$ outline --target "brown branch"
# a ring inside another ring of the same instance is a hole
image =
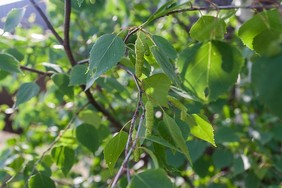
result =
[[[30,1],[35,9],[37,10],[40,16],[41,16],[48,28],[56,38],[58,42],[62,45],[64,44],[63,40],[56,31],[53,26],[50,22],[46,15],[45,14],[40,7],[36,4],[34,0],[30,0]]]
[[[32,68],[31,68],[24,66],[20,66],[20,69],[31,72],[41,75],[45,75],[49,76],[49,77],[53,75],[53,73],[49,72],[45,72]]]
[[[71,8],[71,0],[65,0],[65,13],[64,18],[65,16],[64,25],[64,37],[63,44],[66,54],[67,55],[70,62],[72,66],[75,66],[76,64],[76,62],[73,56],[73,54],[70,47],[69,33],[70,29],[70,24]]]

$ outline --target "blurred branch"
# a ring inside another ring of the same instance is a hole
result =
[[[61,38],[54,28],[53,25],[52,25],[47,17],[40,7],[35,2],[34,0],[30,0],[30,1],[35,9],[36,9],[46,24],[48,28],[53,34],[61,45],[64,45],[63,39]]]
[[[50,77],[50,75],[51,77],[53,73],[49,72],[45,72],[32,68],[31,68],[24,66],[20,66],[20,69],[30,72],[31,72],[41,75],[46,75]]]

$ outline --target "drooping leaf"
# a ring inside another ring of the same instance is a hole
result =
[[[16,26],[20,23],[25,13],[26,8],[13,8],[8,14],[4,27],[4,32],[10,32],[14,30]]]
[[[11,55],[9,54],[4,53],[0,53],[0,69],[11,73],[21,73],[20,67],[19,65],[19,61]]]
[[[72,86],[69,86],[70,79],[68,75],[67,74],[63,74],[57,73],[59,74],[55,74],[52,76],[52,80],[53,80],[55,84],[58,88],[61,93],[67,96],[72,99],[74,97],[74,93],[73,88]]]
[[[74,150],[68,147],[63,146],[59,146],[59,147],[52,148],[51,155],[57,166],[61,169],[65,176],[66,176],[72,167],[74,163],[75,159],[75,155]]]
[[[109,140],[104,149],[104,155],[107,166],[108,164],[109,169],[111,172],[112,173],[114,168],[117,161],[124,149],[126,145],[126,140],[127,142],[128,135],[126,132],[122,131]]]
[[[194,120],[192,121],[187,122],[190,127],[190,130],[191,134],[198,138],[199,138],[210,143],[214,146],[216,146],[214,138],[214,132],[213,128],[211,124],[205,116],[196,114],[192,114],[192,116],[191,116],[187,114],[187,116],[189,116]]]
[[[254,64],[252,68],[252,82],[258,94],[259,99],[274,113],[279,116],[282,117],[282,107],[281,109],[282,103],[282,76],[281,72],[282,68],[282,54],[279,55],[271,57],[262,57],[257,60]]]
[[[174,120],[174,119],[169,116],[165,113],[164,114],[163,119],[165,124],[176,147],[178,147],[183,153],[189,161],[192,165],[192,163],[188,149],[186,145],[185,139],[183,137],[180,129]]]
[[[88,124],[95,126],[97,129],[100,125],[101,121],[101,119],[97,112],[90,110],[85,110],[79,113],[79,119],[83,121]]]
[[[80,144],[84,146],[94,154],[98,148],[100,143],[99,142],[99,133],[97,129],[93,126],[89,124],[84,123],[84,124],[79,125],[76,129],[76,137]]]
[[[37,95],[40,89],[38,85],[36,83],[30,82],[29,83],[25,83],[21,85],[16,95],[16,104],[14,105],[18,106],[23,103],[27,102],[28,101],[33,97]]]
[[[117,64],[120,59],[121,59],[125,52],[125,45],[121,38],[114,34],[105,34],[98,39],[93,46],[90,52],[89,69],[88,77],[87,80],[86,89],[90,88],[97,78],[98,78],[107,71]]]
[[[147,139],[145,140],[149,140],[153,142],[161,145],[173,150],[180,152],[183,152],[176,147],[171,144],[161,137],[153,136],[149,136],[145,138]]]
[[[153,188],[157,187],[166,188],[172,188],[174,187],[172,183],[168,177],[163,169],[150,169],[152,170],[147,170],[138,174],[135,175],[130,182],[130,183],[127,188]]]
[[[85,65],[78,65],[74,66],[70,73],[70,79],[69,86],[80,85],[86,85],[86,78],[87,66]]]
[[[250,48],[251,49],[253,49],[253,45],[254,39],[257,35],[268,29],[269,30],[274,30],[281,31],[282,27],[281,16],[278,10],[277,9],[273,9],[273,10],[264,11],[254,16],[249,20],[242,25],[239,30],[239,36],[246,46]]]
[[[151,100],[155,105],[159,105],[167,107],[167,97],[170,85],[170,81],[168,77],[164,74],[160,73],[161,74],[155,74],[147,78],[142,81],[145,92],[149,97]]]
[[[157,62],[160,66],[164,72],[171,80],[174,84],[179,85],[180,85],[180,82],[175,72],[175,69],[171,63],[167,55],[161,50],[156,46],[152,46],[151,49],[151,51],[153,55]]]
[[[182,52],[178,60],[177,65],[182,77],[183,81],[184,87],[204,102],[212,101],[216,99],[230,88],[236,81],[242,65],[243,63],[243,59],[239,51],[235,48],[226,43],[217,41],[212,41],[205,43],[199,44],[187,49]]]
[[[29,180],[28,181],[28,187],[31,188],[45,187],[52,188],[56,188],[55,183],[54,184],[53,180],[41,173],[31,176]]]
[[[152,38],[154,42],[163,53],[166,54],[167,57],[173,60],[175,60],[177,56],[177,53],[173,46],[164,38],[160,36],[156,35],[153,35]]]
[[[201,41],[202,42],[210,40],[221,39],[223,39],[224,35],[226,31],[226,26],[225,21],[217,17],[209,16],[202,16],[191,28],[190,33],[191,37],[195,40]]]

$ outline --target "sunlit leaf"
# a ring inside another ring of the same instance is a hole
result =
[[[122,131],[109,140],[104,149],[104,155],[106,163],[108,166],[112,174],[114,168],[117,161],[124,149],[126,145],[126,140],[127,142],[128,135],[126,132]]]
[[[166,188],[172,188],[174,187],[171,181],[170,180],[167,176],[164,170],[160,169],[150,169],[152,170],[147,170],[138,174],[135,175],[130,182],[130,183],[127,188],[155,188],[157,185],[157,187]]]
[[[125,52],[125,45],[121,38],[114,34],[105,34],[98,39],[93,46],[90,52],[89,69],[88,77],[87,80],[86,89],[87,89],[92,86],[96,79],[98,78],[107,71],[117,64],[120,59],[121,59]]]
[[[209,40],[219,39],[223,39],[225,33],[226,27],[225,21],[217,17],[209,16],[202,16],[191,28],[190,33],[191,37],[195,40],[197,40],[203,42]]]
[[[10,32],[14,30],[16,26],[20,23],[25,13],[26,8],[13,8],[8,14],[4,27],[4,32]]]
[[[21,73],[20,67],[19,65],[19,61],[11,55],[9,54],[4,53],[0,53],[0,69],[6,71],[6,72],[15,73]]]
[[[80,117],[78,118],[88,124],[90,124],[96,127],[97,128],[98,128],[101,122],[101,119],[97,112],[90,110],[85,110],[81,112],[80,112],[78,117]]]
[[[63,146],[59,146],[52,149],[51,153],[52,157],[56,164],[63,172],[65,176],[66,176],[72,167],[74,163],[75,159],[75,155],[74,150],[68,147]]]
[[[147,78],[142,81],[145,92],[149,97],[154,104],[156,105],[167,106],[167,99],[166,97],[168,94],[169,89],[170,85],[170,81],[168,77],[164,74],[160,74],[155,74]]]
[[[242,65],[243,64],[243,60],[242,56],[238,50],[234,47],[226,43],[217,41],[213,41],[209,42],[196,45],[183,51],[179,57],[177,65],[184,83],[185,88],[187,89],[204,102],[212,101],[216,99],[230,88],[236,81]]]
[[[16,95],[16,104],[14,105],[18,106],[23,103],[27,102],[28,101],[33,97],[37,95],[40,89],[38,85],[36,83],[30,82],[29,83],[25,83],[21,85]]]

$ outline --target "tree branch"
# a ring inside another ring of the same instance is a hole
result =
[[[69,33],[70,29],[70,23],[71,7],[71,0],[65,0],[65,12],[64,19],[65,17],[64,24],[64,37],[63,44],[66,54],[67,55],[70,62],[72,66],[75,66],[76,64],[76,62],[73,56],[73,54],[70,47]]]
[[[56,38],[58,42],[62,45],[64,45],[63,39],[61,38],[54,28],[53,25],[52,25],[47,17],[40,7],[36,4],[34,0],[30,0],[30,1],[35,9],[37,10],[40,16],[41,16],[48,28]]]

